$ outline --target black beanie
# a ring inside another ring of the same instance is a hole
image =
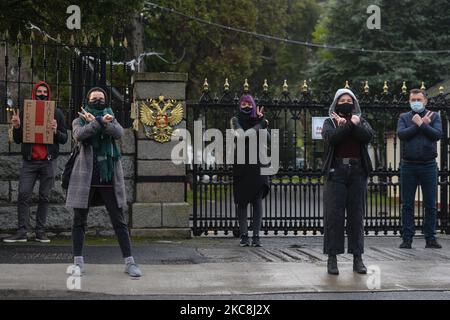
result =
[[[99,87],[95,87],[91,88],[88,92],[86,96],[86,101],[89,101],[89,97],[92,92],[99,91],[103,93],[105,98],[105,104],[109,103],[108,102],[108,96],[106,92],[103,88]]]

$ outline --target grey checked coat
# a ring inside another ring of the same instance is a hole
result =
[[[83,143],[94,135],[97,129],[101,129],[101,125],[96,121],[90,123],[82,126],[80,117],[72,121],[72,133],[73,137],[76,141],[81,142],[81,147],[80,152],[75,161],[68,188],[66,202],[66,206],[70,208],[89,208],[89,197],[93,168],[93,150],[91,145]],[[116,164],[114,169],[113,184],[118,207],[121,208],[126,208],[126,197],[123,170],[120,159]],[[123,128],[115,119],[105,126],[104,133],[110,135],[117,140],[121,138],[123,133]]]

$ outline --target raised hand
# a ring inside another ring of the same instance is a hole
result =
[[[361,121],[360,117],[356,115],[353,115],[351,119],[352,123],[355,125],[359,125]]]
[[[258,118],[262,118],[264,115],[264,107],[257,107],[257,114]]]
[[[420,116],[421,115],[416,114],[412,119],[412,120],[419,128],[424,122]]]
[[[95,119],[95,118],[92,114],[88,112],[82,107],[81,106],[82,113],[78,112],[79,116],[85,120],[85,121],[90,122],[94,121]]]
[[[110,123],[113,119],[114,121],[114,117],[112,116],[113,115],[107,114],[103,116],[103,121],[105,124]]]
[[[432,118],[434,114],[432,111],[429,111],[422,119],[423,123],[427,124],[427,125],[431,123],[432,119]]]
[[[19,113],[19,109],[13,109],[12,112],[13,114],[11,118],[11,123],[15,129],[16,129],[20,128],[21,124]]]
[[[347,120],[344,118],[340,117],[337,113],[333,112],[332,115],[333,119],[335,119],[338,125],[338,126],[342,126],[346,124],[347,124]]]

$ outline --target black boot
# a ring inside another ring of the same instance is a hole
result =
[[[365,266],[361,255],[354,255],[353,266],[353,270],[359,274],[367,274],[367,269]]]
[[[437,249],[441,249],[442,247],[437,241],[436,239],[431,239],[433,240],[427,240],[426,242],[426,246],[425,248]]]
[[[328,261],[327,265],[328,269],[328,274],[333,275],[339,275],[339,272],[337,264],[337,256],[335,255],[329,255],[328,257]]]

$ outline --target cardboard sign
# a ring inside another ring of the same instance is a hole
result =
[[[54,133],[52,129],[52,122],[54,118],[55,108],[55,101],[24,100],[23,125],[23,142],[26,143],[53,144]]]
[[[315,140],[322,140],[322,130],[324,122],[329,117],[313,117],[312,120],[312,139]]]

